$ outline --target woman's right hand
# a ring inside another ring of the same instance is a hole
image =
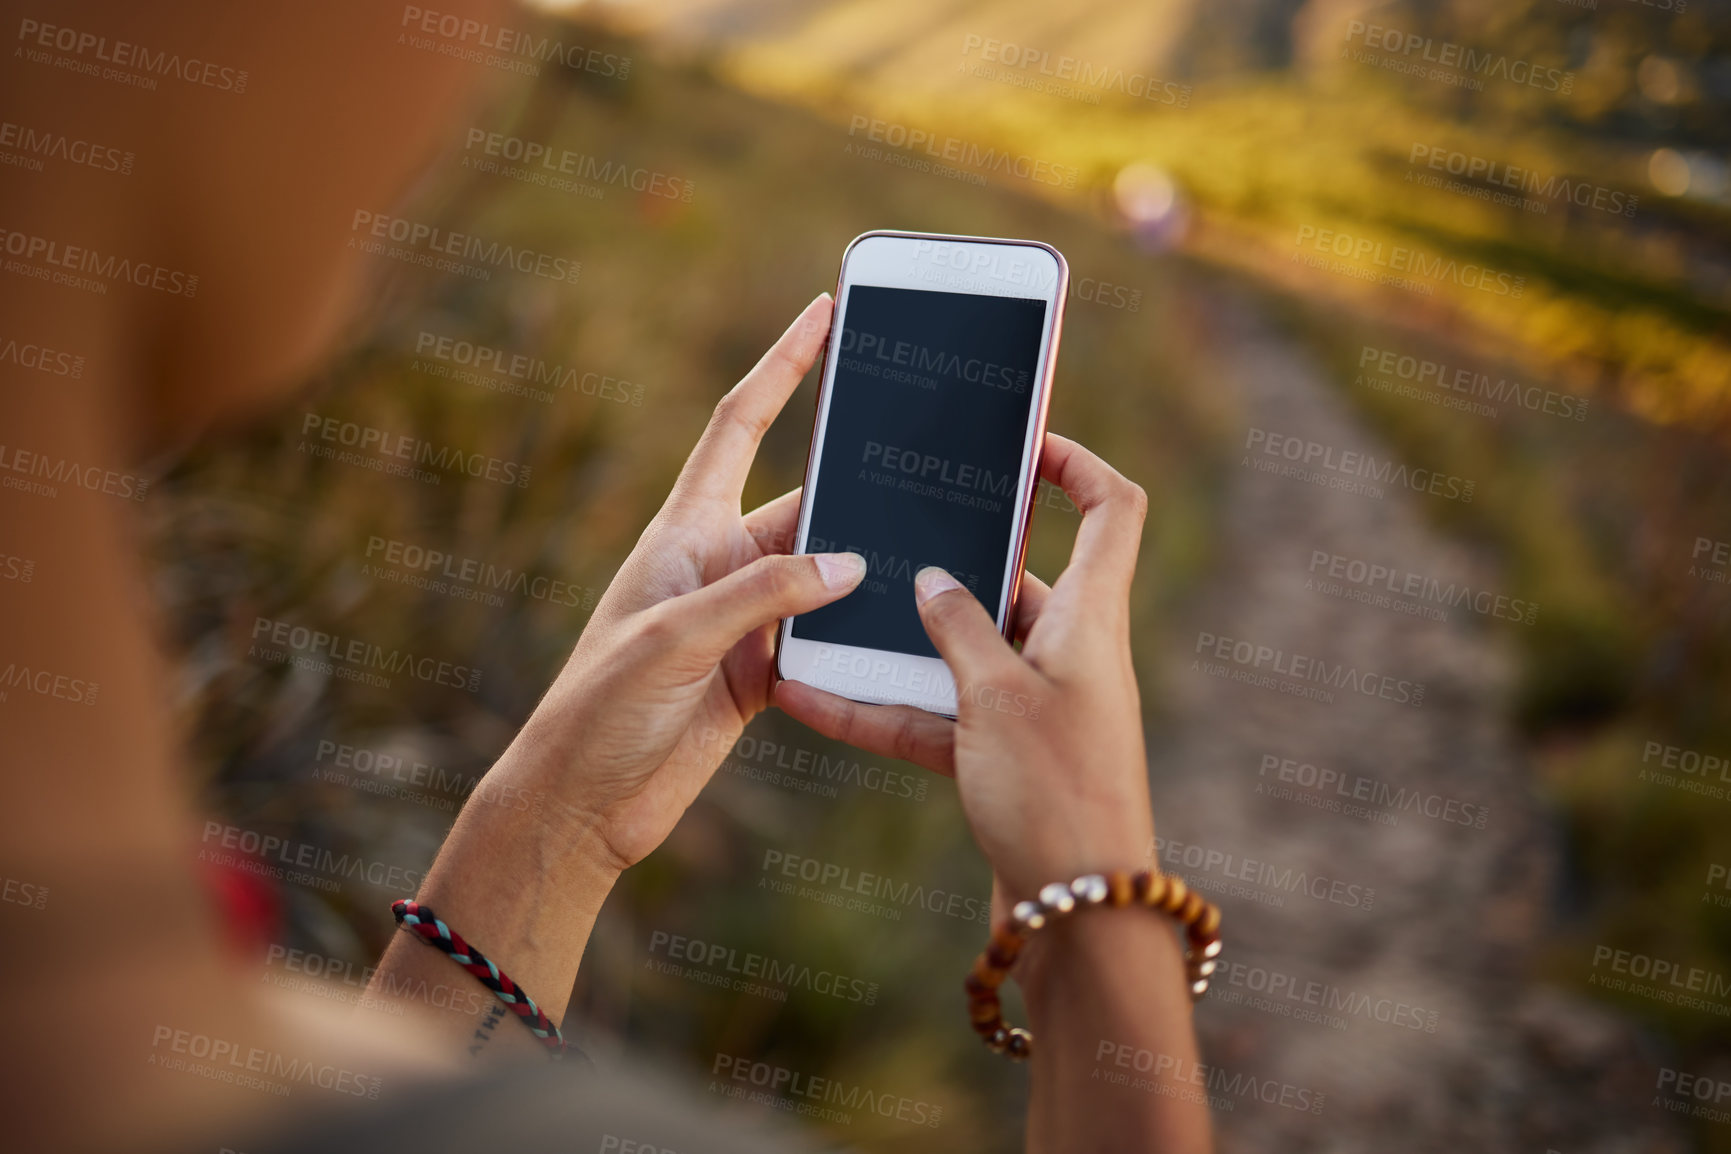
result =
[[[915,594],[924,627],[958,681],[958,718],[955,722],[911,707],[855,703],[802,683],[783,680],[774,700],[784,711],[827,736],[879,754],[907,760],[955,777],[967,819],[997,878],[1003,899],[1013,902],[1034,897],[1043,885],[1089,873],[1144,867],[1151,856],[1154,836],[1140,708],[1129,643],[1129,596],[1147,504],[1141,489],[1076,442],[1048,433],[1040,473],[1067,493],[1084,514],[1069,565],[1051,587],[1025,574],[1013,633],[1023,643],[1020,654],[1002,638],[986,608],[948,574],[932,567],[916,575]]]

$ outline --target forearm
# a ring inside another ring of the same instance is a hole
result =
[[[556,1025],[565,1013],[580,961],[597,915],[620,872],[599,845],[593,826],[557,792],[557,758],[521,737],[480,782],[461,812],[416,897],[527,992]],[[490,1052],[517,1053],[540,1044],[518,1024],[498,1022],[498,998],[439,951],[403,932],[394,936],[373,977],[369,992],[376,998],[406,1004],[410,1010],[433,1011],[451,1035],[454,1048],[478,1044]]]
[[[1201,1154],[1211,1149],[1210,1122],[1200,1075],[1183,957],[1170,921],[1144,911],[1102,909],[1059,920],[1036,935],[1017,970],[1034,1036],[1027,1148],[1030,1154],[1087,1154],[1134,1149],[1165,1154]]]

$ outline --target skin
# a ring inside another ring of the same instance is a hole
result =
[[[544,1010],[559,1018],[598,910],[620,874],[662,843],[750,719],[768,705],[776,622],[845,596],[864,573],[853,555],[782,556],[797,523],[797,490],[742,517],[739,496],[762,435],[819,356],[833,311],[827,294],[814,301],[762,361],[721,403],[663,508],[626,561],[553,688],[493,771],[496,796],[557,798],[545,822],[527,821],[520,810],[471,800],[422,886],[422,899],[501,960],[526,989],[547,991]],[[1146,506],[1143,492],[1077,443],[1050,435],[1041,469],[1084,513],[1071,563],[1052,588],[1026,574],[1012,649],[976,598],[941,569],[922,570],[915,591],[922,622],[964,688],[988,687],[1039,704],[1016,715],[989,708],[993,693],[963,692],[956,722],[914,709],[860,705],[793,681],[775,685],[774,703],[824,734],[955,777],[970,827],[994,869],[996,918],[1050,881],[1146,863],[1154,837],[1138,696],[1130,655],[1128,599]],[[1181,954],[1171,929],[1155,918],[1133,915],[1079,917],[1035,938],[1018,968],[1037,1038],[1028,1134],[1030,1151],[1208,1149],[1208,1112],[1196,1100],[1134,1092],[1092,1076],[1102,1056],[1128,1047],[1171,1056],[1182,1071],[1197,1068]],[[446,959],[399,935],[374,978],[375,991],[445,976]],[[453,1046],[475,1036],[473,1017],[450,1013],[444,1022]],[[500,1051],[531,1049],[528,1032],[514,1031]],[[819,563],[856,562],[827,585]]]
[[[1141,491],[1077,444],[1050,436],[1041,469],[1085,512],[1072,563],[1051,589],[1027,578],[1012,650],[970,594],[922,574],[920,616],[961,682],[1039,698],[1039,718],[1011,717],[964,698],[957,723],[907,709],[858,706],[769,676],[773,622],[842,597],[860,578],[857,558],[788,556],[798,493],[742,515],[738,499],[761,437],[820,352],[832,304],[820,296],[723,401],[660,511],[614,580],[552,688],[461,813],[419,894],[561,1018],[595,916],[620,874],[660,845],[751,718],[773,703],[824,733],[955,776],[970,826],[995,872],[997,911],[1053,880],[1146,863],[1153,839],[1138,698],[1128,650],[1128,597],[1145,505]],[[0,173],[7,227],[198,271],[205,287],[191,300],[121,286],[101,296],[0,276],[0,310],[11,334],[86,356],[80,381],[9,376],[0,392],[0,439],[7,447],[120,471],[276,403],[333,344],[358,285],[349,218],[356,207],[387,208],[453,126],[482,71],[427,52],[390,51],[401,7],[312,0],[292,12],[212,3],[161,10],[106,2],[54,5],[56,22],[249,68],[255,80],[243,99],[167,90],[151,99],[37,64],[0,70],[0,101],[62,131],[135,149],[140,167],[123,182],[60,166],[27,179]],[[477,1018],[409,1002],[403,1015],[347,1014],[275,996],[229,948],[195,861],[203,822],[193,803],[132,502],[65,485],[55,498],[0,489],[6,553],[34,561],[37,579],[0,589],[0,660],[100,684],[97,705],[15,690],[0,706],[0,872],[47,891],[43,908],[0,901],[0,936],[30,948],[0,950],[0,1007],[18,1054],[0,1093],[16,1145],[65,1151],[211,1141],[289,1110],[280,1099],[154,1068],[178,1031],[333,1064],[391,1082],[461,1073]],[[1029,1150],[1208,1149],[1207,1110],[1180,1098],[1134,1092],[1091,1079],[1103,1041],[1196,1060],[1180,960],[1171,929],[1154,916],[1092,914],[1039,935],[1017,967],[1035,1032]],[[382,959],[376,984],[464,981],[445,958],[399,934]],[[487,1059],[531,1054],[529,1032],[506,1022],[483,1049]],[[542,795],[541,817],[483,801],[509,787]],[[445,3],[441,10],[496,22],[491,4]],[[9,28],[43,11],[8,6]]]

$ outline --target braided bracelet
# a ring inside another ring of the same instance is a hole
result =
[[[1133,874],[1122,871],[1081,876],[1068,884],[1054,883],[1041,889],[1037,901],[1022,901],[1015,905],[1010,920],[998,927],[964,981],[972,1026],[989,1048],[1019,1062],[1032,1054],[1032,1034],[1024,1028],[1007,1026],[1003,1018],[998,990],[1031,934],[1056,919],[1080,909],[1101,906],[1120,908],[1134,904],[1169,914],[1184,927],[1187,941],[1184,956],[1192,1001],[1205,994],[1222,946],[1219,931],[1222,912],[1179,878],[1141,869]]]
[[[568,1045],[559,1030],[526,992],[519,987],[491,961],[438,918],[431,908],[411,900],[397,900],[391,908],[399,926],[408,929],[429,945],[445,953],[495,994],[549,1050],[554,1059],[563,1058]]]

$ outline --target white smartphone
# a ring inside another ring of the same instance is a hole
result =
[[[973,592],[1008,636],[1019,590],[1068,283],[1068,263],[1053,247],[1033,241],[881,231],[858,236],[843,253],[832,326],[824,360],[794,551],[800,553],[854,551],[866,557],[868,573],[854,592],[819,610],[782,621],[777,637],[776,673],[863,703],[908,704],[954,718],[959,697],[975,687],[959,686],[924,630],[915,606],[912,577],[929,564],[945,569]]]

